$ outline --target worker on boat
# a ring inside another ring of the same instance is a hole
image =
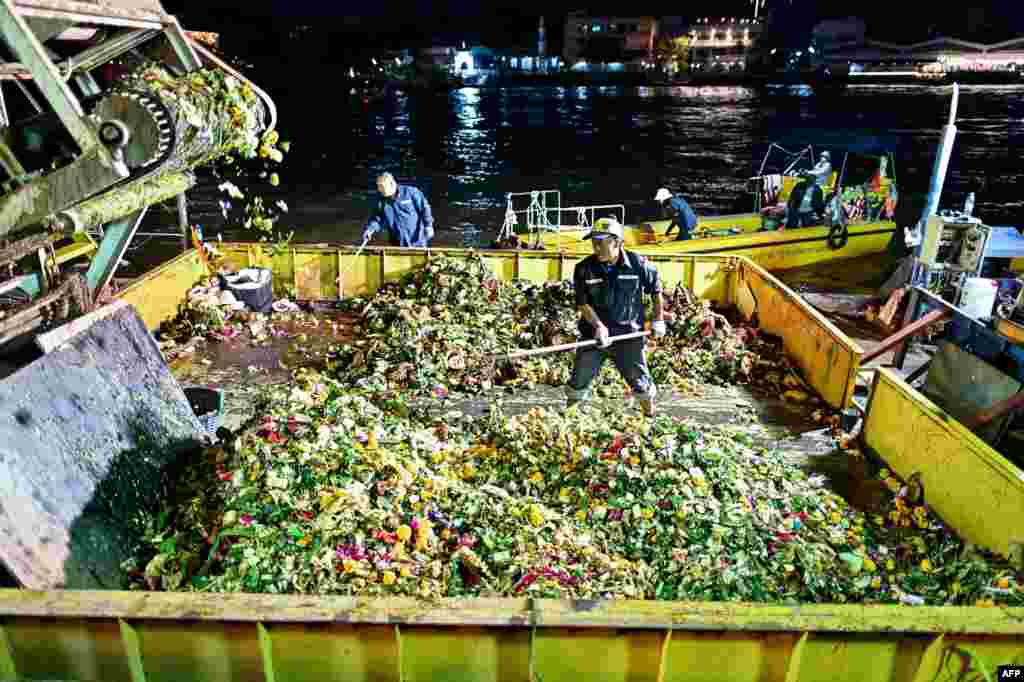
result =
[[[671,222],[665,233],[666,237],[670,235],[674,228],[679,228],[678,241],[690,240],[698,222],[697,216],[683,197],[674,196],[665,188],[660,188],[655,195],[655,201],[660,203],[663,210],[671,214]]]
[[[833,171],[830,152],[823,150],[816,165],[811,169],[810,173],[814,178],[817,185],[823,188],[827,185]]]
[[[793,188],[787,206],[787,215],[786,228],[790,229],[813,226],[821,223],[825,208],[824,193],[821,185],[816,182],[814,176],[809,173]]]
[[[597,220],[593,230],[582,239],[591,239],[594,253],[577,264],[574,271],[574,284],[576,303],[580,315],[579,328],[584,340],[597,339],[598,345],[577,350],[573,369],[567,388],[568,406],[589,398],[591,385],[609,355],[619,372],[639,401],[645,415],[653,416],[656,387],[646,362],[643,337],[618,341],[612,344],[609,337],[643,331],[645,323],[644,293],[653,298],[652,333],[658,339],[667,333],[663,310],[662,286],[657,269],[643,257],[622,248],[624,233],[623,227],[614,217]]]
[[[367,223],[363,233],[363,244],[367,243],[380,229],[387,228],[392,246],[407,247],[427,247],[434,234],[433,218],[430,205],[423,193],[417,188],[406,185],[398,185],[391,173],[384,172],[377,177],[376,184],[380,196],[376,210]]]

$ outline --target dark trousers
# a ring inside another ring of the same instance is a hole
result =
[[[677,238],[678,241],[688,240],[692,238],[692,231],[685,223],[681,222],[677,219],[673,219],[665,233],[668,237],[675,228],[679,228],[679,235]]]
[[[656,388],[647,365],[644,350],[645,340],[641,338],[617,342],[606,348],[593,347],[577,350],[574,367],[566,389],[570,405],[576,402],[589,399],[591,385],[601,369],[606,359],[611,358],[620,374],[630,387],[634,395],[641,400],[653,399],[656,393]]]

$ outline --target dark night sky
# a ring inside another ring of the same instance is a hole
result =
[[[560,47],[561,24],[567,11],[579,6],[555,2],[434,2],[430,3],[394,2],[340,3],[329,0],[246,0],[243,15],[236,0],[164,0],[165,9],[181,18],[188,29],[224,31],[248,24],[280,27],[292,24],[311,23],[351,40],[354,45],[392,47],[430,42],[430,35],[467,33],[477,36],[482,43],[497,47],[533,43],[538,15],[545,14],[552,48]],[[807,0],[768,0],[769,6],[786,4],[806,19],[844,16],[855,13],[867,20],[870,37],[908,43],[940,33],[989,43],[1024,34],[1024,3],[1005,0],[971,1],[969,8],[960,3],[943,3],[939,0],[864,0],[854,3]],[[689,3],[685,5],[694,16],[713,14],[745,16],[753,10],[749,0],[717,0],[705,3]],[[650,6],[629,4],[631,15],[662,13],[671,6],[652,2]]]

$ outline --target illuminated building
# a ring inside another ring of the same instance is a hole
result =
[[[591,16],[583,12],[573,12],[568,15],[565,25],[563,56],[567,64],[577,71],[611,71],[620,70],[637,71],[652,68],[654,46],[658,33],[658,21],[652,16],[625,17]]]
[[[764,23],[756,19],[728,17],[705,17],[692,24],[689,31],[690,67],[695,73],[731,72],[745,71],[751,50],[754,48],[764,31]]]

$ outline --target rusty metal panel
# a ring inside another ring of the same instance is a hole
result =
[[[13,4],[17,11],[24,16],[65,19],[76,22],[93,21],[100,23],[143,22],[160,24],[169,17],[159,0],[13,0]]]

